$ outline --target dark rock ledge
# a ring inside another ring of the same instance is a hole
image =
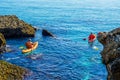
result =
[[[103,51],[101,53],[102,58],[103,62],[106,66],[108,73],[108,75],[107,80],[120,80],[120,28],[117,28],[109,32],[100,32],[98,33],[98,37],[97,37],[99,42],[103,45]]]
[[[34,28],[29,24],[28,24],[22,20],[18,19],[18,17],[14,15],[6,15],[4,16],[0,16],[0,33],[2,33],[5,37],[6,38],[19,37],[17,38],[22,37],[34,37],[35,33],[35,28]]]
[[[43,29],[42,30],[42,35],[44,36],[48,36],[55,37],[52,33],[47,30]]]

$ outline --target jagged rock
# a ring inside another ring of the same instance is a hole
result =
[[[6,41],[2,33],[0,33],[0,53],[4,52],[5,50]]]
[[[110,74],[114,76],[112,76],[113,80],[120,80],[120,58],[117,58],[119,59],[115,59],[111,64],[111,68],[110,66],[111,72],[113,74]]]
[[[26,23],[22,20],[18,19],[18,17],[14,15],[7,15],[3,16],[0,16],[0,31],[6,38],[17,37],[33,37],[35,34],[35,30],[31,25]]]
[[[13,64],[11,64],[2,60],[0,60],[0,80],[23,80],[23,79],[26,73],[27,74],[29,73],[27,72],[28,70],[24,68],[17,66]]]
[[[98,34],[97,38],[100,43],[103,44],[103,48],[104,47],[102,52],[101,53],[102,58],[103,62],[106,66],[108,73],[108,78],[106,79],[111,80],[119,80],[120,78],[120,28],[117,28],[113,30],[107,33],[108,32],[102,32],[98,33]]]
[[[107,34],[106,32],[99,32],[97,38],[100,42],[101,43],[104,45],[106,44],[106,40],[107,36],[106,38]]]
[[[54,35],[48,31],[44,29],[42,31],[42,35],[45,36],[49,36],[54,37]]]

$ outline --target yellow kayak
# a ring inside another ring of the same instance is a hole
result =
[[[34,42],[33,44],[33,48],[28,49],[24,49],[23,48],[22,53],[24,53],[30,52],[36,49],[38,45],[38,42]]]

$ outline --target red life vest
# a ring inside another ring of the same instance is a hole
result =
[[[88,36],[89,42],[95,41],[93,40],[97,37],[93,34],[90,34],[89,38]]]

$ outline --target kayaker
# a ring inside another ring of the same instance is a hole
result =
[[[25,46],[26,44],[26,48],[28,48],[28,49],[33,47],[33,41],[32,43],[30,38],[26,43]]]
[[[88,38],[88,44],[89,42],[90,46],[93,46],[93,42],[94,42],[96,38],[95,34],[93,34],[92,31]]]
[[[95,41],[96,37],[94,33],[93,35],[92,31],[88,38],[89,42],[91,42]]]

